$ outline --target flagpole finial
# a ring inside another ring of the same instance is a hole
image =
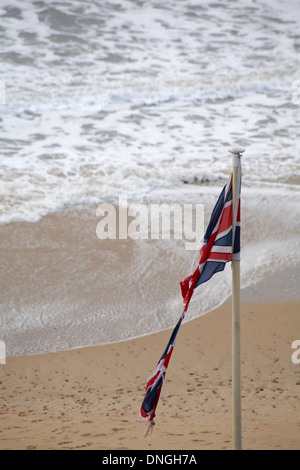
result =
[[[241,155],[244,151],[245,153],[245,149],[239,145],[235,144],[230,150],[229,148],[229,152],[235,155]]]

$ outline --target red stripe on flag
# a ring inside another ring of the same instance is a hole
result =
[[[214,260],[226,261],[230,261],[232,258],[232,254],[230,253],[225,253],[211,252],[209,256],[207,261]]]
[[[219,227],[217,231],[217,233],[223,232],[232,226],[232,203],[231,205],[225,208],[223,213],[221,222]]]

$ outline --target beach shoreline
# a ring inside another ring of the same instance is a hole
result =
[[[152,372],[169,338],[170,330],[123,342],[32,356],[7,357],[5,365],[0,365],[1,388],[0,449],[42,449],[163,450],[232,449],[231,358],[231,304],[227,303],[214,311],[183,324],[177,340],[157,409],[156,424],[151,438],[144,438],[145,422],[139,420],[139,411],[147,378]],[[300,422],[297,411],[300,396],[299,365],[292,363],[292,342],[300,335],[299,302],[241,303],[242,424],[244,449],[300,449]]]
[[[194,253],[184,249],[184,240],[148,240],[116,239],[98,240],[96,230],[99,219],[96,215],[96,205],[68,207],[59,212],[47,215],[37,222],[17,222],[0,227],[1,273],[2,295],[0,309],[0,339],[6,342],[6,355],[13,356],[44,353],[123,341],[174,327],[180,315],[182,303],[179,283],[188,274]],[[264,253],[264,259],[260,262],[258,253],[249,251],[249,245],[245,240],[242,244],[241,275],[241,302],[292,301],[299,300],[299,264],[297,256],[290,264],[285,257],[276,256],[284,261],[283,265],[273,262],[274,255]],[[209,282],[202,285],[193,296],[185,321],[198,317],[231,300],[231,268],[227,265],[224,271],[215,275]],[[246,220],[243,226],[242,237],[254,228]],[[253,264],[250,276],[248,272]]]

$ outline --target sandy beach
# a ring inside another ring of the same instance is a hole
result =
[[[181,305],[178,282],[186,273],[188,253],[183,250],[168,251],[170,243],[158,250],[155,244],[144,245],[127,240],[98,241],[95,232],[95,210],[76,212],[71,208],[60,213],[49,215],[37,223],[16,223],[1,227],[2,297],[2,325],[7,328],[6,347],[6,364],[0,364],[0,449],[32,449],[173,450],[232,449],[232,405],[231,298],[221,307],[192,320],[192,314],[198,304],[191,305],[178,335],[156,412],[156,424],[151,438],[144,438],[146,422],[138,417],[148,376],[152,373],[167,343],[179,316],[170,322],[172,327],[154,334],[147,334],[145,309],[153,307],[153,320],[163,308],[168,314],[172,299],[176,300],[176,311]],[[298,412],[300,393],[300,365],[292,363],[292,343],[300,338],[300,312],[298,270],[296,265],[291,271],[275,272],[261,283],[241,290],[241,348],[243,449],[300,449],[300,421]],[[129,321],[140,322],[145,336],[127,340]],[[116,341],[113,336],[104,343],[99,335],[120,333],[121,329],[126,341]],[[202,289],[193,296],[205,302]],[[84,343],[91,338],[98,343]],[[171,263],[179,269],[169,270]],[[139,272],[139,283],[133,274]]]
[[[185,323],[179,333],[157,410],[156,424],[152,437],[144,438],[145,422],[139,419],[139,411],[147,378],[151,373],[169,337],[170,330],[121,343],[22,357],[7,357],[5,365],[0,365],[1,394],[0,435],[0,449],[122,449],[163,450],[232,449],[231,356],[231,304],[228,304],[198,319]],[[300,449],[300,425],[299,412],[300,386],[300,366],[292,362],[292,342],[299,337],[299,302],[272,303],[243,303],[241,311],[242,381],[242,420],[244,449]]]

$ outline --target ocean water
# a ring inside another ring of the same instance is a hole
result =
[[[24,222],[36,224],[49,215],[70,207],[94,207],[104,202],[117,203],[119,195],[126,195],[133,202],[188,202],[204,204],[207,217],[231,169],[231,157],[227,150],[237,142],[246,149],[243,158],[242,218],[243,222],[242,287],[249,287],[270,276],[291,269],[297,274],[300,262],[299,234],[300,206],[300,8],[298,0],[228,1],[167,0],[163,2],[130,0],[56,1],[0,0],[0,230]],[[32,281],[24,275],[17,286],[24,287],[24,304],[16,306],[17,292],[6,290],[1,303],[1,337],[11,344],[10,354],[31,353],[122,340],[172,326],[180,313],[178,290],[168,297],[165,312],[161,312],[161,303],[152,300],[158,286],[151,283],[142,291],[149,305],[144,304],[143,321],[136,321],[134,305],[104,305],[108,315],[100,316],[99,298],[95,299],[91,317],[84,315],[85,301],[75,308],[70,299],[58,319],[57,312],[48,325],[51,297],[37,300],[26,295]],[[146,277],[144,254],[159,260],[159,253],[169,252],[170,262],[183,263],[189,271],[190,257],[180,246],[142,242],[135,263],[124,271],[125,280],[133,269]],[[191,307],[190,318],[207,312],[224,302],[230,295],[229,268],[224,275],[203,288],[202,294]],[[72,321],[68,311],[77,312],[76,323],[81,331],[84,324],[85,335],[70,332],[54,344],[47,328],[54,325],[62,331]],[[23,339],[33,327],[44,340],[35,348]],[[1,278],[14,277],[13,269],[2,262]],[[67,286],[64,290],[64,300],[69,298]],[[158,267],[151,265],[154,278]],[[80,286],[86,274],[81,273]],[[2,243],[1,250],[9,248]]]

